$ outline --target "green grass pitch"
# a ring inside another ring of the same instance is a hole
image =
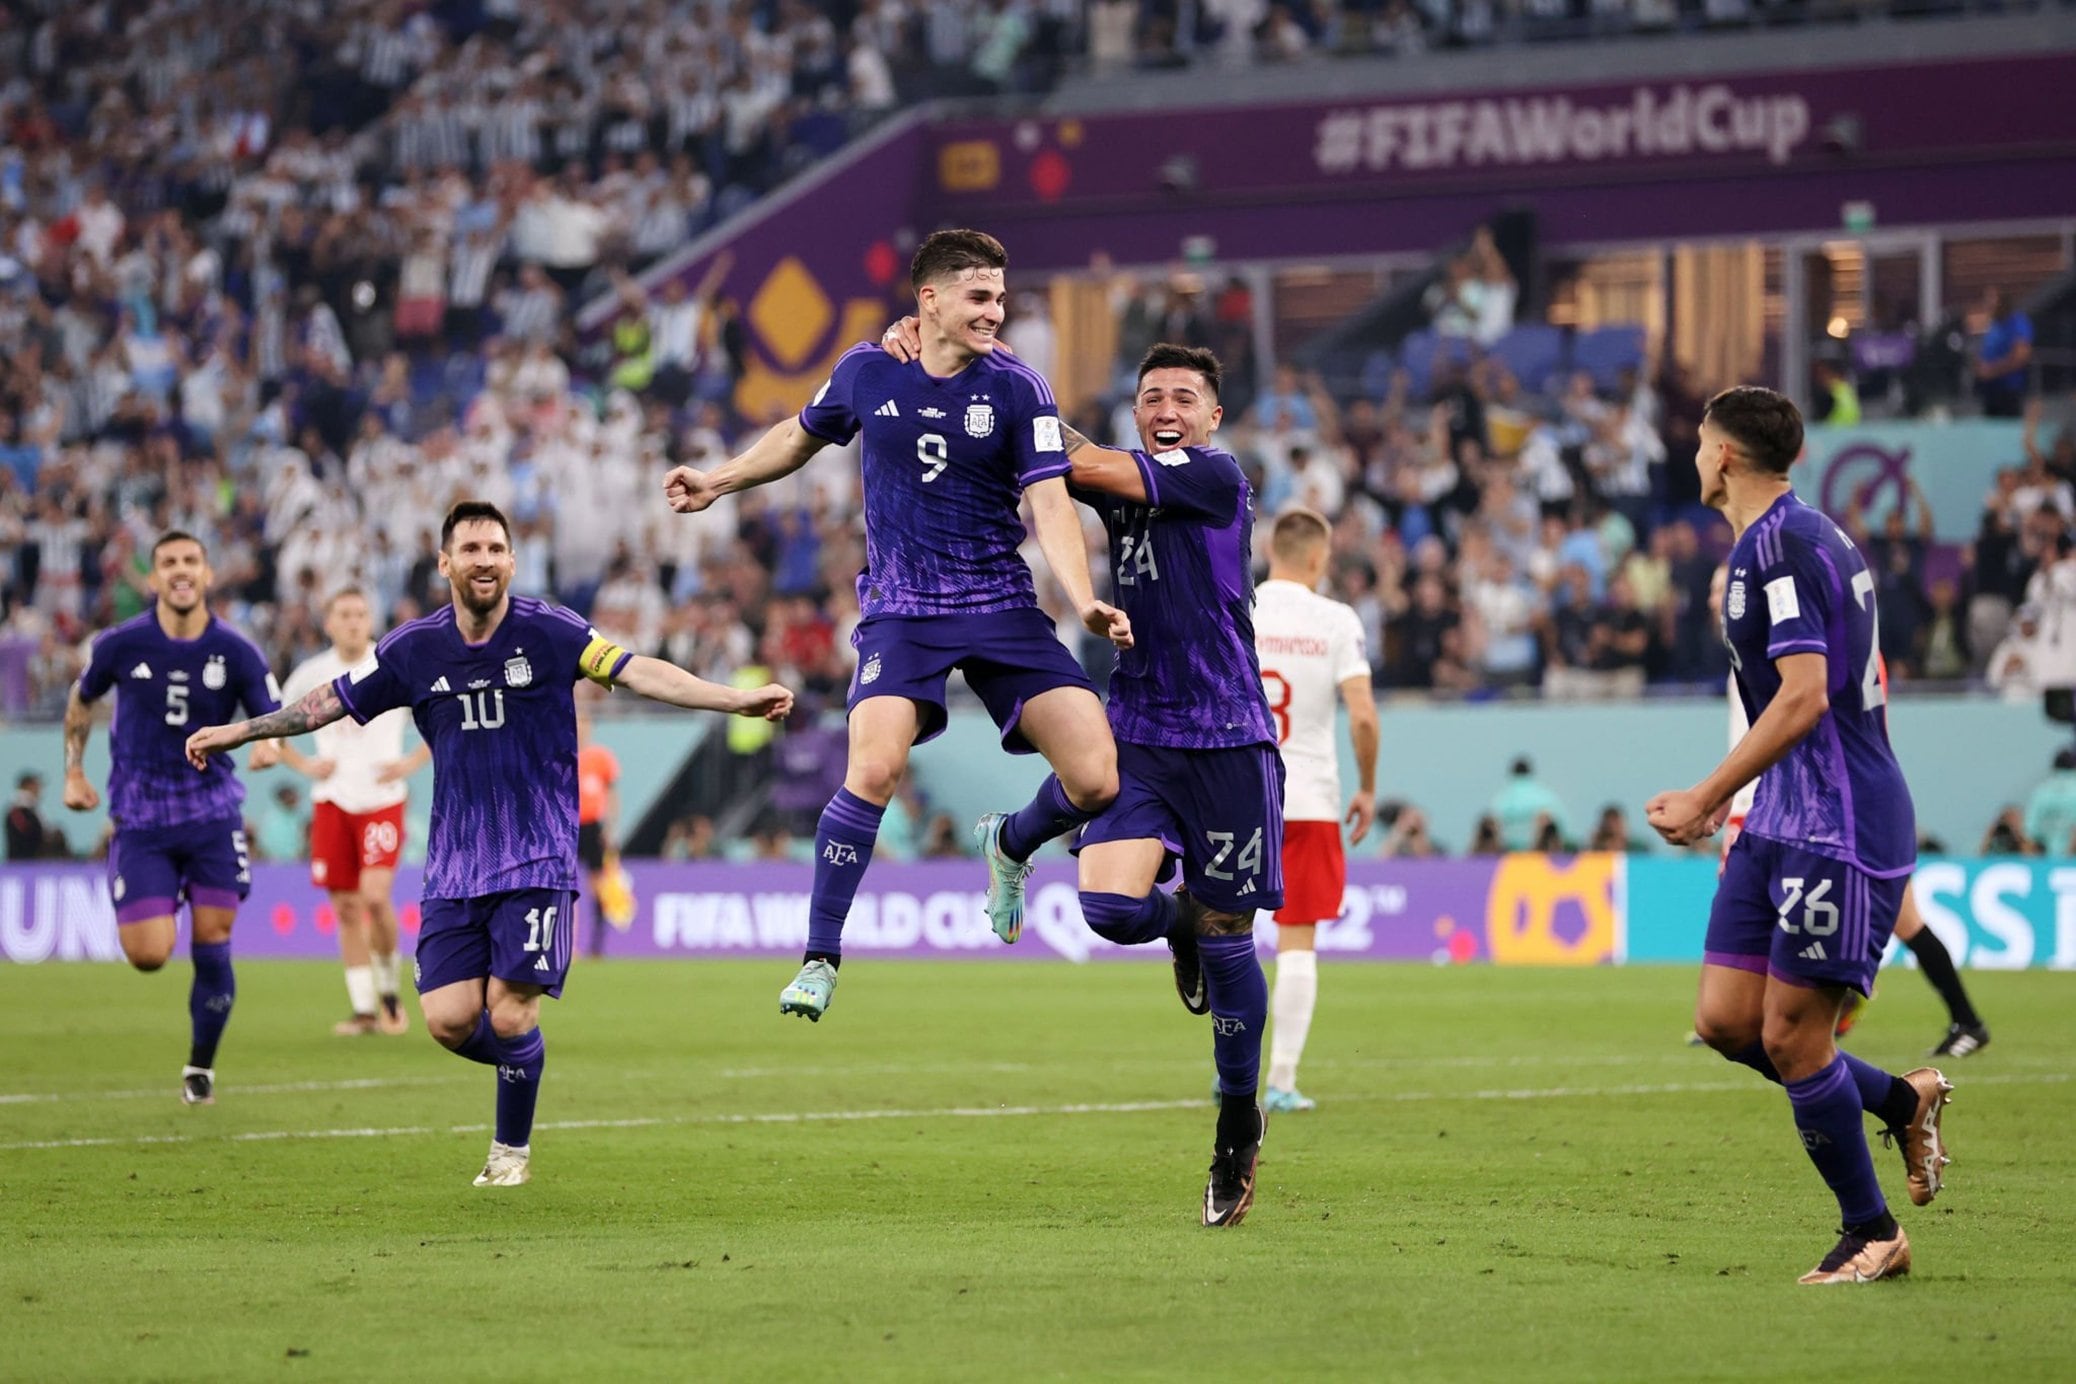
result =
[[[529,1188],[476,1190],[493,1080],[426,1039],[331,1038],[343,994],[333,966],[245,963],[214,1108],[185,1110],[174,1096],[186,1035],[184,964],[150,977],[107,965],[0,970],[0,1379],[1625,1380],[1891,1378],[2060,1381],[2075,1377],[2076,976],[2038,973],[1969,976],[1997,1037],[1984,1054],[1953,1064],[1950,1184],[1934,1208],[1908,1207],[1897,1156],[1876,1146],[1885,1185],[1914,1240],[1916,1273],[1897,1283],[1815,1291],[1793,1283],[1832,1242],[1835,1208],[1800,1151],[1780,1092],[1682,1042],[1694,976],[1688,969],[1553,971],[1328,965],[1303,1083],[1321,1108],[1271,1124],[1257,1208],[1231,1232],[1196,1225],[1210,1135],[1208,1029],[1175,1004],[1164,966],[877,963],[860,958],[818,1027],[776,1014],[785,963],[579,964],[568,1000],[547,1006],[548,1066]],[[1912,1065],[1943,1025],[1922,981],[1892,972],[1851,1046],[1892,1069]]]

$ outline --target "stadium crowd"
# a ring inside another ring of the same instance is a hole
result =
[[[222,606],[283,671],[321,646],[321,601],[343,583],[362,586],[391,625],[441,599],[430,527],[458,495],[496,500],[518,523],[519,592],[555,594],[620,640],[716,678],[756,662],[826,707],[847,683],[861,545],[855,467],[830,457],[785,485],[731,499],[699,524],[673,521],[651,492],[667,463],[719,461],[747,437],[730,406],[745,344],[737,306],[705,283],[648,297],[629,275],[900,102],[925,94],[1038,86],[1122,19],[1139,53],[1178,10],[1153,4],[742,5],[363,1],[327,6],[232,0],[75,5],[17,0],[0,13],[0,283],[0,553],[0,715],[54,717],[92,630],[142,610],[150,540],[177,526],[209,543]],[[1723,531],[1695,494],[1692,457],[1705,389],[1673,364],[1649,378],[1640,358],[1561,375],[1530,391],[1493,347],[1514,319],[1517,295],[1505,264],[1481,236],[1438,277],[1428,335],[1453,348],[1331,388],[1317,374],[1279,365],[1257,395],[1248,288],[1119,282],[1117,388],[1073,421],[1097,440],[1128,437],[1131,367],[1157,338],[1213,346],[1232,370],[1225,440],[1252,471],[1263,513],[1306,503],[1334,520],[1333,590],[1361,614],[1381,690],[1421,695],[1631,697],[1656,684],[1721,687],[1724,655],[1703,614]],[[1938,565],[1910,515],[1876,517],[1885,650],[1897,678],[1981,678],[2017,697],[2076,676],[2076,443],[2039,441],[2037,421],[1957,565]],[[1472,5],[1191,8],[1193,43],[1213,20],[1257,35],[1293,25],[1337,51],[1350,26],[1444,28]],[[579,349],[573,304],[616,292],[629,333],[600,356]],[[1042,370],[1057,350],[1043,312],[1025,312],[1006,338]],[[1398,835],[1416,844],[1426,828],[1411,808]]]

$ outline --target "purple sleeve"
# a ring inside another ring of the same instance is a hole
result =
[[[113,631],[105,631],[91,641],[86,665],[78,679],[77,688],[83,701],[92,702],[104,695],[114,683],[119,655],[114,647],[117,642]]]
[[[385,639],[360,665],[334,680],[332,685],[348,713],[357,723],[364,724],[390,710],[410,707],[411,699],[401,664],[402,650],[393,640]]]
[[[548,604],[543,607],[542,627],[554,655],[556,683],[573,683],[586,675],[583,665],[583,659],[593,640],[600,637],[592,626],[576,613],[561,606]],[[624,666],[626,659],[618,659],[613,672]]]
[[[1243,482],[1237,463],[1225,452],[1207,448],[1181,448],[1155,454],[1134,451],[1150,503],[1168,512],[1205,519],[1217,525],[1230,524],[1237,516]]]
[[[1765,603],[1769,627],[1767,656],[1770,660],[1801,652],[1832,653],[1827,630],[1830,615],[1839,603],[1838,576],[1820,549],[1796,533],[1782,532],[1776,548],[1778,555],[1772,563],[1762,565],[1758,574],[1761,598]]]
[[[880,348],[870,344],[860,344],[847,351],[838,361],[830,377],[799,415],[800,425],[812,435],[835,445],[847,444],[858,432],[861,425],[852,407],[853,389],[858,372],[869,357],[880,353]]]
[[[1057,404],[1048,384],[1037,371],[1013,362],[1017,408],[1011,434],[1019,487],[1025,488],[1051,478],[1068,474],[1072,470],[1064,447]]]

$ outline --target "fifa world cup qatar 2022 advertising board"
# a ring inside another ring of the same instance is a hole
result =
[[[1591,965],[1633,962],[1697,963],[1716,869],[1708,858],[1519,855],[1462,860],[1353,860],[1341,915],[1318,929],[1317,949],[1330,960],[1513,965]],[[866,957],[1088,962],[1166,959],[1165,948],[1119,948],[1091,934],[1081,918],[1071,863],[1047,861],[1032,875],[1024,940],[1003,947],[986,923],[981,865],[974,861],[875,864],[858,896],[845,932],[846,954]],[[606,943],[611,956],[642,958],[795,958],[805,944],[811,868],[804,864],[669,863],[628,862],[637,900],[635,919]],[[1963,964],[1979,969],[2076,968],[2076,861],[1926,859],[1913,882],[1923,916]],[[16,964],[122,960],[106,879],[98,863],[13,866],[0,873],[0,958]],[[336,922],[328,902],[299,865],[260,865],[236,932],[237,953],[248,958],[330,958],[336,955]],[[407,946],[416,936],[420,908],[408,901],[398,909]],[[414,898],[420,875],[414,866],[399,873],[399,899]],[[1273,946],[1273,928],[1258,928],[1264,948]]]

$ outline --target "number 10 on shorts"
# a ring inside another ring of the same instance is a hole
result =
[[[558,906],[550,906],[544,909],[536,907],[527,912],[525,920],[529,927],[529,933],[522,949],[528,952],[552,951],[555,923]]]

